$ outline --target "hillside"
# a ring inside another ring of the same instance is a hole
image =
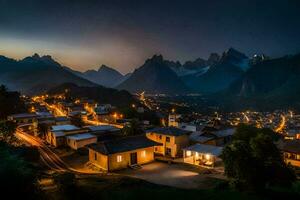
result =
[[[44,56],[40,57],[38,54],[32,55],[34,56],[24,58],[23,60],[18,61],[4,57],[0,57],[0,84],[5,84],[8,88],[12,90],[16,90],[26,94],[34,94],[44,92],[53,87],[63,83],[68,82],[75,83],[82,86],[96,86],[96,84],[77,76],[61,67],[61,65],[55,61],[49,56]]]
[[[132,105],[133,103],[138,104],[136,100],[131,94],[126,91],[122,90],[120,91],[115,89],[98,86],[94,87],[78,86],[76,84],[70,83],[65,83],[63,84],[58,86],[50,89],[47,93],[52,94],[60,94],[64,93],[67,89],[70,96],[74,98],[87,98],[95,100],[102,104],[110,104],[119,107],[127,107]]]

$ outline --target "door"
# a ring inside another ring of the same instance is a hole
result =
[[[135,153],[131,153],[130,156],[130,164],[133,165],[137,164],[137,152],[133,152]]]

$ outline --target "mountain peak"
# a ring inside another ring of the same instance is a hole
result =
[[[99,67],[98,72],[104,70],[115,70],[110,67],[104,64],[103,64]]]
[[[146,60],[149,62],[154,62],[159,63],[163,62],[164,59],[162,55],[160,54],[158,55],[157,54],[153,55],[150,59]]]
[[[225,52],[225,56],[231,56],[236,58],[245,59],[247,58],[247,56],[239,51],[231,47]]]
[[[40,59],[41,58],[38,53],[33,53],[35,54],[31,56],[31,58],[36,59]]]

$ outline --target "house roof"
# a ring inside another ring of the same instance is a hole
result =
[[[55,117],[55,120],[59,122],[62,121],[67,121],[71,120],[67,117]]]
[[[54,125],[56,126],[52,126],[51,129],[53,131],[66,131],[79,130],[80,128],[73,125]]]
[[[183,149],[187,151],[192,151],[204,154],[210,154],[216,156],[220,156],[222,152],[223,148],[223,147],[214,146],[212,145],[200,144],[197,144],[190,146],[186,148]]]
[[[56,137],[60,137],[65,136],[65,133],[62,131],[54,131],[52,132],[55,136]]]
[[[88,147],[102,154],[106,155],[118,153],[125,152],[138,149],[156,146],[160,146],[161,144],[155,142],[151,140],[150,140],[143,135],[139,135],[141,136],[134,136],[122,138],[116,140],[112,140],[96,143],[98,144],[89,145]]]
[[[157,127],[159,128],[154,128],[147,131],[147,133],[156,133],[166,135],[174,136],[178,136],[185,135],[191,133],[191,131],[184,130],[174,127]]]
[[[223,137],[232,136],[234,133],[236,129],[235,128],[232,128],[228,129],[220,130],[212,133],[217,136],[219,138]]]
[[[15,119],[28,118],[36,118],[37,116],[37,114],[33,113],[18,113],[20,114],[15,114],[8,116]]]
[[[86,134],[77,134],[69,136],[67,136],[68,139],[77,140],[83,140],[92,138],[96,138],[97,137],[89,133],[84,133]]]
[[[100,125],[98,126],[89,126],[85,127],[87,128],[91,131],[105,131],[103,132],[108,131],[113,131],[120,130],[114,126],[108,125]]]
[[[299,154],[300,152],[300,140],[282,140],[280,141],[279,141],[277,145],[279,149],[285,152],[295,153]]]

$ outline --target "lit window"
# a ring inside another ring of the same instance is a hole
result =
[[[144,149],[141,153],[142,158],[143,157],[146,157],[146,151]]]
[[[186,151],[186,156],[191,156],[192,152],[190,151]]]
[[[119,155],[117,157],[117,162],[122,162],[122,157],[123,156]]]
[[[205,157],[208,161],[211,157],[209,154],[206,154]]]
[[[199,153],[197,152],[196,151],[195,155],[198,159],[199,156]]]

